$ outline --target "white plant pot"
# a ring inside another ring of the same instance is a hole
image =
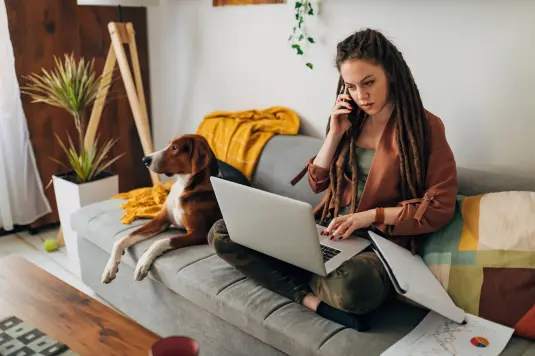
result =
[[[71,215],[83,206],[109,199],[118,193],[119,188],[118,181],[118,176],[116,174],[90,182],[82,184],[77,184],[64,179],[60,176],[52,176],[59,217],[69,261],[70,266],[64,266],[79,277],[80,275],[80,264],[77,238],[77,234],[71,227]]]

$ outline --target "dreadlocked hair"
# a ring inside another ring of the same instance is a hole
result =
[[[420,96],[419,92],[410,70],[402,55],[393,44],[383,35],[379,32],[371,29],[366,29],[355,33],[339,43],[337,47],[336,66],[339,71],[342,64],[347,61],[362,59],[370,61],[382,67],[389,81],[389,99],[394,106],[393,117],[396,121],[395,125],[400,156],[400,187],[403,200],[421,197],[425,191],[425,180],[427,168],[428,146],[427,138],[429,129],[425,111]],[[366,119],[366,114],[361,110],[354,110],[347,116],[352,124],[350,129],[344,134],[336,151],[330,169],[330,185],[320,220],[324,220],[329,212],[329,206],[334,198],[334,208],[333,217],[337,216],[340,208],[339,203],[341,195],[341,184],[348,159],[352,175],[352,195],[350,213],[354,213],[357,208],[358,170],[355,150],[357,138]],[[340,75],[337,90],[337,95],[341,93],[344,87],[344,81]],[[356,103],[351,102],[352,106],[356,108]],[[330,125],[326,127],[328,134]]]

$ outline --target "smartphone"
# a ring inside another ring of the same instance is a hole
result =
[[[341,99],[345,102],[349,103],[352,107],[351,113],[353,113],[356,108],[358,113],[358,106],[357,106],[350,96],[351,99]],[[349,90],[347,86],[343,85],[341,88],[340,94],[345,94],[349,95]],[[355,122],[353,122],[355,119],[354,115],[348,115],[345,117],[353,123]]]
[[[343,85],[341,88],[341,90],[339,94],[344,94],[349,95],[349,90],[347,86]],[[344,98],[343,101],[345,102],[349,102],[347,103],[353,104],[353,100],[350,99],[350,100]]]
[[[346,94],[349,95],[349,92],[347,86],[343,85],[340,90],[339,94],[338,95]],[[342,101],[349,103],[353,106],[352,100],[349,100],[345,98],[343,98]]]
[[[338,95],[345,94],[347,94],[348,89],[347,88],[345,85],[341,85],[343,86],[340,89],[340,91]],[[348,101],[344,99],[342,99],[345,101]]]

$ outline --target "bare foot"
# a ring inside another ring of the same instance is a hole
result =
[[[321,301],[318,297],[312,294],[307,294],[303,299],[302,304],[308,308],[314,311],[316,311]]]

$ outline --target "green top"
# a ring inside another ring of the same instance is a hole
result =
[[[357,202],[360,201],[364,188],[375,154],[375,150],[358,147],[357,146],[356,151],[358,171],[358,181]],[[338,215],[344,215],[349,211],[350,205],[341,208]],[[348,160],[346,168],[346,174],[351,178],[352,174],[350,165]]]

